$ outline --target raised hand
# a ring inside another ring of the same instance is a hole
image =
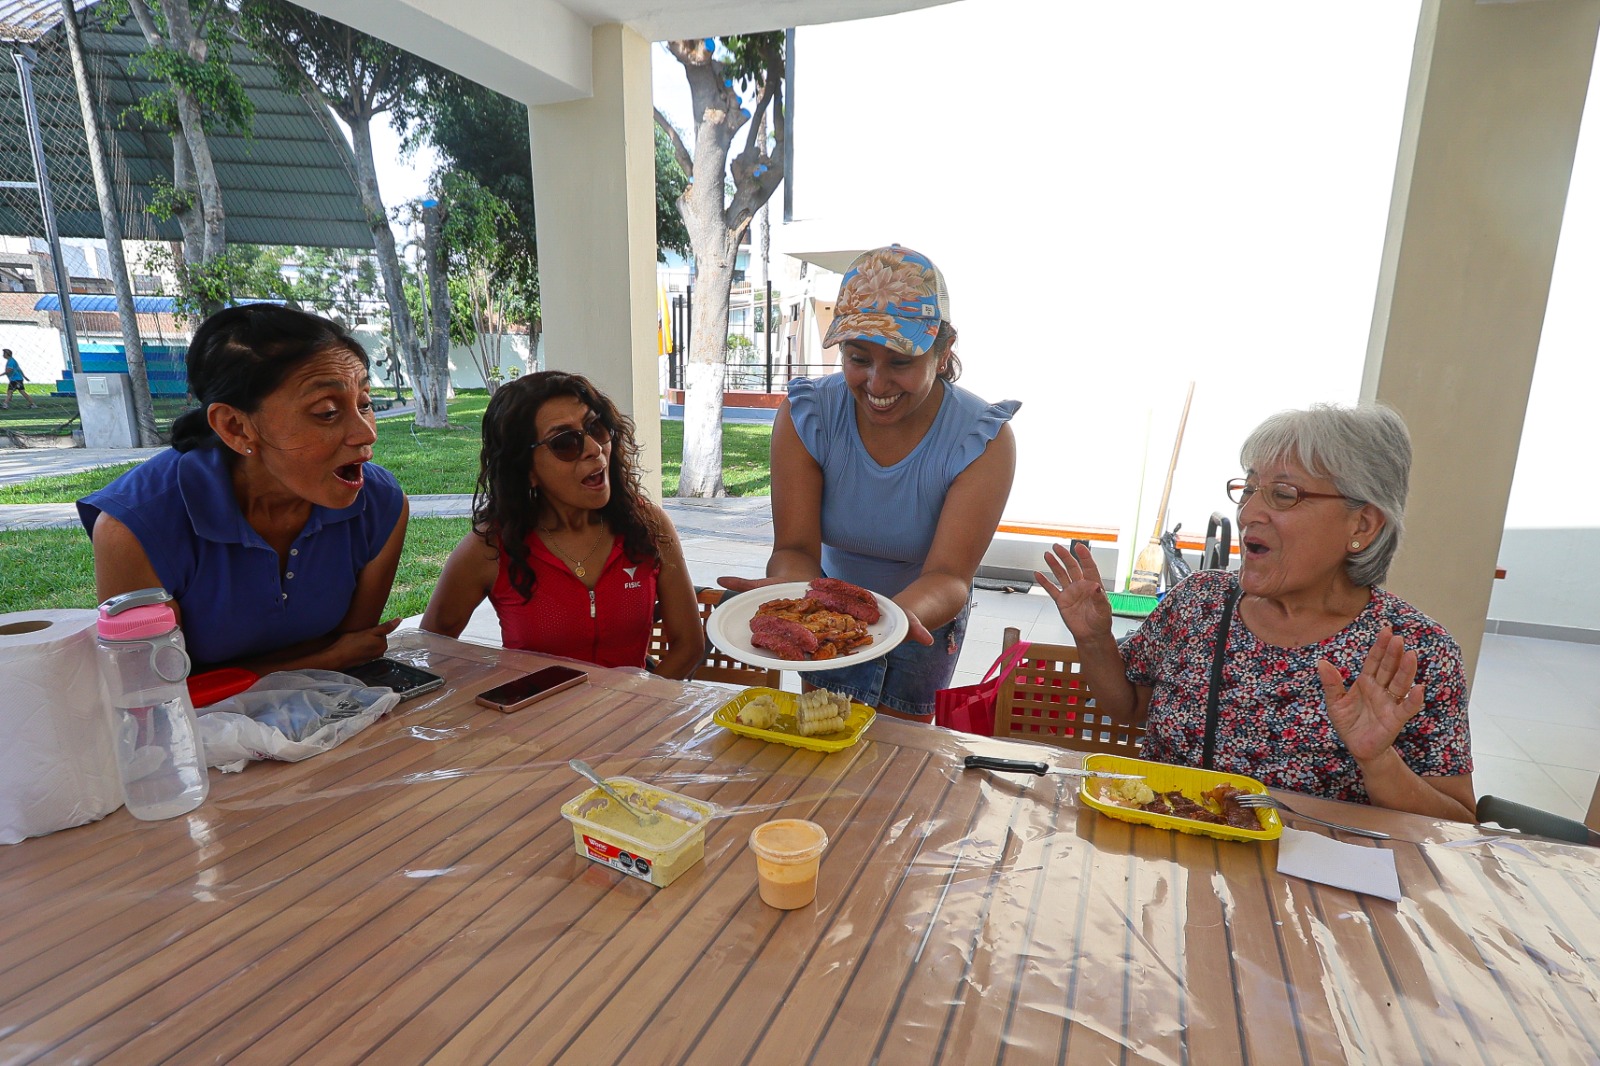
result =
[[[1092,637],[1110,634],[1112,618],[1111,605],[1106,596],[1099,572],[1087,544],[1078,544],[1071,550],[1058,543],[1044,557],[1055,578],[1054,582],[1036,570],[1034,576],[1054,602],[1062,620],[1080,645]]]
[[[1403,638],[1384,625],[1365,658],[1361,672],[1346,686],[1338,669],[1326,659],[1320,660],[1317,667],[1323,689],[1329,720],[1351,754],[1359,763],[1375,759],[1390,748],[1407,722],[1423,709],[1424,689],[1416,680],[1418,665],[1416,651],[1406,651]]]

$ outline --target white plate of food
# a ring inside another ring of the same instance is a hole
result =
[[[836,669],[870,661],[888,653],[904,639],[909,631],[909,621],[903,610],[886,597],[849,585],[860,596],[871,596],[878,613],[876,621],[858,621],[861,632],[852,636],[848,617],[841,619],[838,612],[823,608],[801,608],[776,612],[784,621],[793,622],[822,635],[816,643],[819,649],[826,645],[836,652],[831,658],[814,658],[815,653],[788,644],[781,639],[764,638],[784,646],[777,648],[757,647],[751,623],[763,608],[775,601],[806,601],[812,582],[787,582],[756,588],[725,600],[708,618],[705,631],[714,645],[745,663],[768,669],[807,671]],[[838,642],[826,638],[836,633],[844,638]],[[840,652],[840,643],[848,649]]]

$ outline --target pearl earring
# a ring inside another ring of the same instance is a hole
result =
[[[1361,546],[1360,542],[1356,540],[1352,540],[1350,543],[1350,547],[1352,551],[1360,550]]]

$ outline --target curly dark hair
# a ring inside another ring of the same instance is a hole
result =
[[[528,541],[536,529],[539,506],[529,486],[539,409],[552,397],[567,396],[578,399],[613,432],[609,465],[610,499],[599,512],[609,528],[623,537],[623,551],[634,563],[659,559],[660,525],[642,490],[639,472],[639,451],[633,422],[586,378],[558,371],[546,371],[523,376],[499,387],[488,404],[482,423],[483,444],[473,506],[474,531],[509,558],[509,582],[526,600],[531,598],[536,579],[529,562]]]
[[[201,406],[182,415],[172,425],[171,446],[182,453],[217,440],[206,413],[211,404],[223,403],[253,414],[293,369],[305,360],[329,351],[348,351],[369,368],[371,363],[364,347],[335,322],[315,315],[274,304],[259,303],[225,308],[207,318],[195,333],[187,352],[188,387]]]

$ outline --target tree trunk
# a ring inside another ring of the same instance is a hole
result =
[[[685,367],[684,451],[678,493],[679,497],[709,497],[726,495],[722,477],[721,417],[731,287],[738,234],[730,235],[726,224],[724,182],[730,146],[737,127],[729,116],[738,112],[739,99],[698,41],[688,48],[679,48],[689,42],[674,42],[671,46],[685,69],[696,119],[691,181],[678,201],[689,234],[695,270],[695,301],[692,315],[690,348]]]
[[[103,232],[107,247],[109,268],[114,289],[135,411],[136,439],[141,447],[158,447],[161,443],[156,425],[143,350],[139,335],[130,281],[123,252],[120,216],[105,164],[103,143],[99,130],[96,104],[92,96],[77,17],[70,0],[61,0],[63,23],[73,67],[91,167],[98,198]]]
[[[685,369],[685,427],[680,496],[723,496],[721,417],[728,334],[729,298],[739,240],[782,177],[781,81],[784,68],[781,35],[767,34],[744,39],[761,43],[763,75],[757,79],[757,97],[746,110],[733,80],[705,39],[668,41],[667,48],[681,64],[690,88],[695,123],[692,155],[677,132],[658,111],[656,124],[664,130],[690,183],[677,201],[689,235],[696,273],[689,357]],[[763,132],[769,107],[774,109],[778,158],[768,153]],[[730,162],[730,150],[741,129],[745,129],[746,145]],[[726,192],[731,177],[733,195]]]
[[[204,127],[204,118],[199,103],[184,86],[174,83],[172,90],[193,169],[195,185],[199,198],[203,232],[202,257],[204,266],[225,255],[225,215],[220,184]],[[207,43],[196,34],[188,0],[163,0],[163,8],[174,44],[197,62],[205,62]]]
[[[191,271],[202,279],[202,285],[190,289],[204,316],[221,309],[222,303],[208,275],[211,263],[225,255],[225,215],[220,187],[199,104],[183,85],[169,82],[181,129],[174,137],[174,187],[193,196],[194,206],[178,215],[184,233],[186,257]],[[162,7],[167,33],[164,37],[145,0],[129,0],[130,10],[151,49],[177,49],[200,63],[205,58],[206,42],[195,34],[188,0],[164,0]]]
[[[727,495],[722,476],[722,412],[729,317],[729,299],[737,247],[737,236],[730,238],[722,224],[720,209],[711,232],[699,232],[703,223],[691,218],[688,227],[695,250],[696,282],[691,331],[691,344],[685,371],[684,449],[678,496],[683,497],[710,497]]]
[[[425,377],[416,382],[419,411],[438,411],[439,427],[448,426],[448,411],[445,394],[448,383],[448,357],[450,342],[451,301],[449,290],[447,253],[442,230],[445,211],[442,203],[435,199],[423,212],[426,279],[426,295],[429,302],[429,334],[423,362]]]
[[[177,275],[185,287],[190,288],[187,272],[191,264],[197,264],[202,260],[203,234],[189,151],[186,141],[179,131],[171,135],[173,150],[173,181],[174,189],[189,196],[188,204],[175,211],[174,216],[180,228],[181,240],[174,249],[182,253],[176,257]]]
[[[378,187],[368,120],[348,122],[357,176],[357,186],[374,240],[375,252],[389,310],[392,341],[401,353],[412,381],[417,408],[416,425],[425,428],[442,428],[448,424],[441,393],[428,385],[432,375],[420,355],[417,332],[404,293],[404,284],[395,241]],[[428,406],[431,396],[435,406]]]

